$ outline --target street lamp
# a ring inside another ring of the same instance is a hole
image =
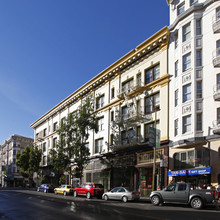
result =
[[[152,189],[153,191],[156,190],[156,117],[157,119],[156,113],[156,109],[153,105],[154,109],[155,116],[154,127],[154,139],[153,154],[153,167],[152,182]]]

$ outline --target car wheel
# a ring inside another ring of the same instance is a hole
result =
[[[108,200],[108,196],[106,195],[104,195],[104,200],[108,201],[106,200]]]
[[[44,189],[44,193],[47,193],[47,191],[48,190]]]
[[[154,206],[158,206],[160,204],[160,200],[159,196],[156,195],[152,196],[151,201],[151,202]]]
[[[54,189],[54,193],[57,194],[57,191],[55,190]]]
[[[127,202],[128,200],[129,199],[125,196],[123,196],[122,199],[123,202]]]
[[[63,194],[64,194],[65,197],[67,194],[67,192],[65,190]]]
[[[89,192],[86,193],[86,198],[89,199],[91,198],[91,193]]]
[[[190,205],[191,203],[191,207],[195,209],[201,209],[203,205],[202,202],[202,200],[198,197],[196,197],[192,199]]]
[[[74,191],[73,194],[74,197],[77,197],[77,191]]]

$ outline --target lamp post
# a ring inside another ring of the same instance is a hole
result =
[[[153,167],[152,182],[152,189],[153,191],[156,190],[156,117],[157,119],[156,114],[156,109],[153,105],[154,109],[155,116],[154,127],[154,139],[153,154]]]

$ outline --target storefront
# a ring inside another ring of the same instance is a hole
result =
[[[107,191],[110,189],[110,172],[107,168],[107,165],[103,163],[104,162],[98,159],[94,160],[91,160],[89,164],[86,167],[84,171],[83,180],[81,181],[86,182],[90,182],[99,183],[103,185],[104,186],[104,190]]]
[[[137,154],[137,163],[136,168],[138,168],[138,187],[141,197],[144,197],[149,196],[152,190],[153,171],[154,153],[153,151],[149,151],[145,152],[142,152]],[[161,178],[161,175],[164,175],[164,171],[162,174],[161,170],[162,170],[160,165],[162,165],[161,160],[161,159],[164,155],[164,149],[157,149],[156,152],[156,156],[155,160],[156,166],[156,185],[158,188],[161,184],[161,180],[163,179],[164,181],[164,178]]]
[[[194,187],[200,187],[204,185],[204,184],[207,185],[211,183],[211,168],[207,167],[207,168],[190,169],[182,170],[170,171],[168,172],[169,180],[175,182],[180,182],[182,181],[191,183]]]

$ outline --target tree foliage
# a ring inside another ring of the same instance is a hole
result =
[[[97,133],[97,119],[94,113],[94,109],[93,100],[91,97],[87,97],[81,104],[77,110],[71,113],[65,118],[61,119],[59,130],[58,128],[59,140],[56,149],[52,149],[50,153],[51,157],[51,163],[53,167],[57,170],[62,170],[68,172],[72,179],[73,175],[78,178],[81,178],[83,174],[83,170],[84,166],[88,163],[90,153],[88,148],[86,146],[87,141],[89,137],[89,131],[93,130]],[[71,168],[74,167],[74,169]]]
[[[39,172],[40,168],[39,167],[41,159],[42,152],[37,147],[33,146],[32,147],[26,146],[24,150],[20,153],[17,153],[16,156],[16,165],[21,168],[20,169],[23,175],[27,177],[31,177],[31,174],[32,176],[34,172]]]

